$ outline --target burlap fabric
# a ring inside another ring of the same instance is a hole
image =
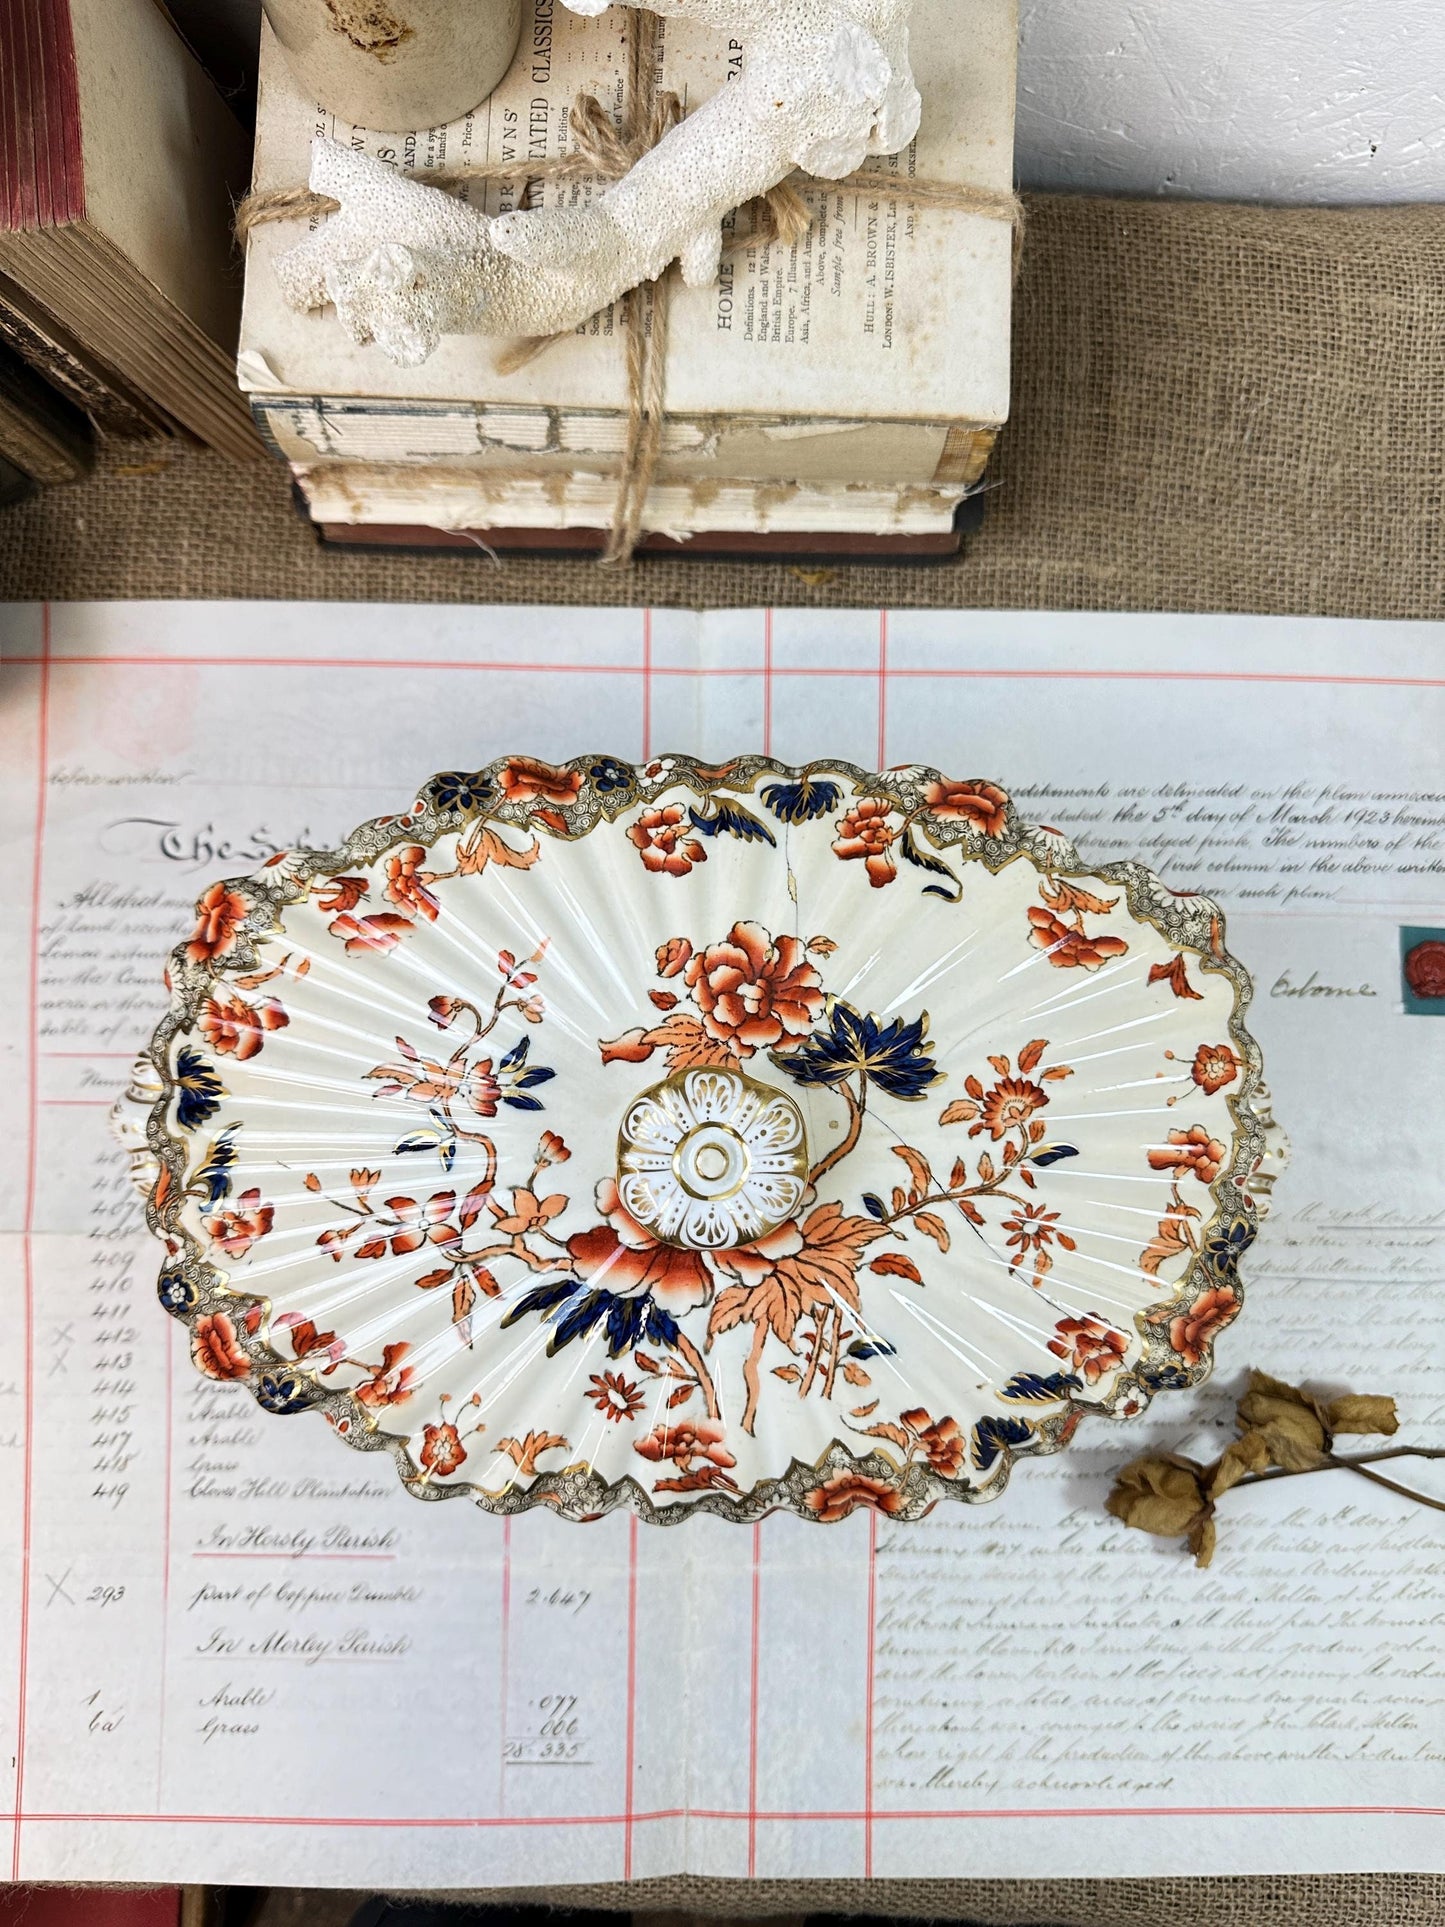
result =
[[[785,566],[646,560],[619,574],[586,562],[524,559],[495,566],[483,555],[369,556],[320,552],[293,510],[280,469],[238,470],[208,455],[172,451],[152,473],[153,450],[113,452],[93,479],[0,514],[0,594],[12,597],[250,597],[692,605],[950,606],[1232,610],[1400,617],[1445,616],[1445,207],[1334,211],[1034,197],[1019,290],[1014,411],[989,477],[988,519],[960,562],[941,568],[857,567],[807,581]]]
[[[0,597],[234,597],[587,603],[1246,610],[1364,616],[1445,617],[1445,208],[1303,211],[1035,197],[1019,292],[1014,414],[992,471],[988,520],[961,563],[941,569],[857,568],[815,583],[784,567],[646,560],[624,575],[587,563],[321,553],[294,512],[280,471],[243,472],[204,454],[114,450],[94,479],[0,514]],[[1198,1879],[1182,1868],[1176,1879],[1124,1880],[712,1882],[695,1878],[488,1894],[490,1898],[742,1918],[824,1911],[1061,1927],[1438,1927],[1445,1918],[1445,1875]],[[296,1921],[345,1920],[343,1899],[291,1896]]]
[[[630,1889],[613,1886],[495,1890],[443,1897],[457,1902],[550,1903],[577,1908],[632,1909],[639,1927],[690,1927],[698,1917],[727,1920],[788,1917],[802,1927],[802,1910],[922,1921],[965,1920],[986,1927],[1223,1927],[1439,1927],[1445,1916],[1445,1876],[1374,1875],[1365,1876],[1173,1878],[1168,1879],[971,1881],[958,1880],[763,1882],[685,1878],[636,1882]],[[346,1927],[363,1895],[278,1890],[269,1896],[253,1927]]]

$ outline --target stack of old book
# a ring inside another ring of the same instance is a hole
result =
[[[240,301],[240,270],[230,238],[231,197],[244,187],[248,159],[246,135],[154,0],[0,0],[0,455],[40,481],[64,480],[82,466],[89,427],[120,435],[186,432],[235,457],[253,460],[263,453],[234,377]]]
[[[908,176],[1007,195],[1011,186],[1016,17],[1014,0],[916,0],[911,40],[925,118],[914,146],[880,167],[877,191],[810,190],[814,224],[802,242],[748,245],[745,218],[716,287],[673,291],[667,349],[663,446],[641,520],[657,543],[763,551],[941,553],[954,548],[958,505],[976,487],[1008,402],[1012,229],[1004,218],[908,202]],[[288,463],[311,516],[333,540],[428,544],[481,537],[493,546],[601,548],[613,512],[628,433],[628,392],[622,319],[611,309],[515,372],[500,373],[498,341],[452,335],[424,366],[403,370],[346,337],[331,311],[297,314],[282,302],[272,263],[306,231],[284,220],[254,230],[248,248],[239,374],[265,438]],[[569,151],[568,110],[580,92],[615,108],[621,100],[627,8],[589,20],[542,0],[525,0],[521,55],[501,89],[462,122],[407,134],[378,134],[339,122],[300,92],[268,31],[262,47],[254,189],[261,193],[305,184],[312,136],[325,133],[425,178],[429,172],[553,157]],[[666,21],[659,82],[693,108],[726,84],[736,44],[685,21]],[[575,183],[546,183],[532,201],[554,205],[599,190]],[[514,204],[515,191],[472,183],[469,196],[492,213]]]

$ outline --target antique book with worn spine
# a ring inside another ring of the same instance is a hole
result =
[[[92,446],[90,426],[84,415],[51,388],[23,360],[8,351],[0,341],[0,455],[36,482],[48,484],[64,483],[78,479],[90,466]]]
[[[673,291],[666,363],[666,426],[643,525],[677,535],[727,528],[801,528],[804,509],[817,529],[944,532],[981,473],[1008,404],[1012,233],[1007,219],[907,201],[908,176],[1006,195],[1011,187],[1016,18],[1015,0],[916,0],[911,47],[925,115],[915,144],[879,166],[879,192],[810,190],[815,222],[801,243],[749,245],[743,216],[716,286]],[[272,266],[305,232],[295,220],[258,227],[249,242],[239,373],[265,437],[289,463],[317,520],[459,528],[518,524],[554,529],[604,526],[626,446],[628,395],[621,316],[612,308],[514,373],[498,373],[498,341],[450,335],[425,365],[403,370],[346,337],[330,309],[303,315],[285,307]],[[624,9],[588,20],[542,0],[529,0],[518,64],[496,94],[462,122],[399,137],[344,126],[301,94],[270,34],[263,37],[254,189],[263,192],[304,183],[315,133],[358,146],[415,174],[568,152],[568,109],[582,91],[616,108],[623,84]],[[671,18],[665,22],[660,82],[693,107],[725,85],[737,48],[715,34]],[[516,190],[477,185],[465,190],[492,213],[514,204]],[[554,205],[597,190],[575,183],[539,185],[533,199]]]
[[[142,422],[169,417],[214,448],[243,460],[262,453],[235,382],[233,360],[239,317],[239,274],[229,232],[231,196],[245,184],[245,133],[154,0],[0,0],[0,271],[20,299],[0,298],[0,333],[53,380],[46,358],[57,355],[78,383],[91,385],[97,420],[105,413],[113,379],[116,402]]]
[[[175,425],[171,418],[131,387],[114,370],[89,352],[58,322],[7,277],[0,275],[0,345],[26,363],[65,399],[87,416],[99,436],[131,439],[175,434]]]

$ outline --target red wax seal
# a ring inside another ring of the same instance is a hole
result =
[[[1413,994],[1422,999],[1445,998],[1445,940],[1432,938],[1419,942],[1405,955],[1403,967],[1406,980]]]

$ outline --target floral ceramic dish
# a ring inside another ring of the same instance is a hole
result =
[[[463,1494],[496,1513],[543,1503],[577,1520],[625,1505],[660,1523],[701,1510],[748,1521],[778,1507],[829,1522],[860,1506],[915,1519],[939,1500],[995,1497],[1018,1458],[1063,1447],[1086,1412],[1125,1416],[1208,1372],[1213,1338],[1240,1310],[1239,1272],[1274,1155],[1258,1050],[1241,1021],[1251,986],[1208,899],[1172,893],[1135,862],[1085,868],[1062,834],[1022,823],[1002,788],[908,766],[877,775],[837,762],[793,770],[754,756],[713,768],[676,756],[639,767],[595,755],[558,767],[520,756],[430,780],[408,811],[361,826],[339,851],[286,853],[253,878],[212,885],[171,965],[172,1006],[140,1067],[150,1223],[167,1244],[159,1297],[189,1328],[195,1364],[283,1415],[318,1409],[351,1446],[389,1451],[408,1490],[429,1500]]]

